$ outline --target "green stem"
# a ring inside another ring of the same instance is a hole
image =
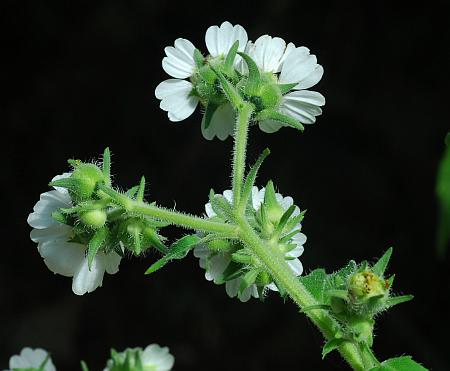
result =
[[[175,225],[186,227],[191,229],[209,232],[221,233],[229,235],[236,235],[237,227],[232,225],[219,222],[210,221],[199,217],[190,215],[143,203],[135,202],[130,211],[139,213],[163,220]]]
[[[104,184],[98,184],[99,191],[104,193],[112,199],[117,204],[121,205],[126,211],[145,215],[168,222],[168,223],[199,231],[227,234],[228,235],[233,236],[237,234],[237,227],[226,223],[212,221],[195,216],[182,213],[172,210],[150,205],[144,202],[131,199],[122,193],[118,192]]]
[[[248,103],[244,103],[240,108],[238,112],[238,117],[236,125],[234,141],[233,168],[232,180],[233,198],[233,204],[236,209],[238,207],[241,195],[245,169],[245,165],[247,142],[249,121],[253,111],[252,105]]]
[[[361,343],[360,346],[361,351],[361,355],[364,365],[365,369],[369,370],[375,367],[380,366],[380,363],[375,356],[369,346],[365,343]]]
[[[316,300],[292,272],[281,253],[267,245],[262,241],[245,219],[241,217],[237,221],[240,228],[239,238],[250,248],[266,267],[277,283],[279,283],[299,307],[302,310],[309,307],[321,304]],[[327,340],[333,339],[335,334],[340,328],[339,323],[328,314],[327,311],[320,309],[311,309],[305,313],[320,330]],[[354,370],[360,371],[364,370],[364,366],[359,349],[353,344],[349,343],[345,343],[339,348],[339,352]]]

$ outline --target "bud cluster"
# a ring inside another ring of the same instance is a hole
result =
[[[373,340],[374,320],[377,315],[395,305],[411,300],[412,295],[396,296],[392,295],[393,276],[386,278],[385,271],[392,252],[392,247],[372,266],[365,262],[358,265],[352,261],[346,267],[335,273],[328,275],[317,271],[302,279],[307,281],[312,279],[312,274],[316,274],[315,281],[323,280],[324,290],[323,295],[324,303],[321,307],[328,310],[342,325],[343,332],[337,333],[335,340],[364,344],[372,348]]]
[[[208,235],[203,238],[211,240],[194,249],[194,255],[200,258],[200,266],[206,269],[206,278],[213,281],[217,284],[225,284],[227,292],[231,297],[237,296],[241,301],[247,301],[251,296],[263,299],[265,290],[270,289],[276,291],[280,289],[274,281],[274,279],[257,256],[241,242],[219,236]],[[270,180],[266,187],[259,190],[254,186],[252,190],[252,196],[247,205],[245,213],[246,218],[268,248],[278,255],[285,259],[292,270],[298,276],[304,270],[298,257],[303,253],[303,245],[307,237],[301,233],[301,222],[304,216],[290,197],[284,197],[275,192],[273,184]],[[232,219],[232,191],[224,191],[223,196],[211,193],[210,202],[205,207],[207,214],[212,220],[225,221]]]
[[[113,251],[122,256],[125,250],[139,256],[152,246],[164,252],[166,249],[158,232],[159,228],[165,226],[165,224],[148,217],[131,213],[111,199],[109,195],[100,189],[99,184],[111,187],[110,164],[110,152],[106,148],[101,166],[91,163],[86,163],[76,160],[68,160],[74,169],[68,177],[56,180],[50,183],[51,186],[60,187],[67,189],[72,200],[72,207],[58,209],[52,214],[55,219],[73,228],[73,240],[81,242],[88,246],[88,257],[92,259],[100,250],[106,253]],[[143,201],[145,185],[145,179],[142,178],[140,185],[132,188],[126,194],[130,199]]]

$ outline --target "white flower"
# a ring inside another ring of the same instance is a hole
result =
[[[168,347],[161,347],[157,344],[151,344],[144,349],[141,354],[141,360],[143,367],[143,371],[168,371],[172,369],[175,360],[173,355],[169,353]],[[118,354],[119,357],[122,361],[125,360],[127,350],[128,351],[137,351],[142,349],[140,348],[136,348],[134,349],[128,349]],[[113,365],[113,360],[108,360],[106,368],[102,371],[109,371]]]
[[[105,271],[111,274],[117,273],[121,258],[114,252],[107,254],[100,252],[94,258],[91,270],[89,270],[86,254],[87,247],[85,245],[70,241],[74,237],[72,227],[53,220],[52,213],[61,208],[70,208],[72,205],[71,197],[66,189],[56,186],[54,190],[41,194],[40,199],[33,208],[34,211],[29,216],[27,220],[29,225],[34,228],[31,233],[30,236],[33,241],[38,243],[38,250],[48,268],[54,273],[69,277],[73,277],[72,289],[75,294],[80,295],[93,291],[98,287],[102,285],[103,278]],[[69,177],[71,173],[66,173],[60,176],[56,176],[53,180]]]
[[[9,371],[17,369],[39,369],[39,368],[49,356],[45,350],[39,348],[33,349],[27,347],[22,349],[20,355],[15,355],[10,358],[9,362],[9,366],[10,370],[4,370]],[[45,371],[57,371],[51,359],[49,357],[43,369]]]
[[[194,256],[200,259],[199,262],[200,267],[206,269],[205,277],[208,281],[212,281],[218,283],[223,273],[231,261],[231,255],[227,253],[222,253],[211,251],[207,246],[201,245],[194,249]],[[296,276],[300,276],[303,271],[303,267],[298,257],[302,255],[304,248],[303,246],[306,241],[306,236],[302,233],[298,233],[289,241],[297,246],[293,249],[285,254],[286,258],[294,258],[286,261]],[[256,187],[252,187],[252,205],[256,213],[264,200],[265,188],[260,190]],[[236,297],[240,288],[241,278],[236,278],[225,282],[227,294],[231,297]],[[259,296],[256,283],[246,289],[238,298],[243,302],[248,301],[252,296],[258,298]],[[292,197],[283,197],[280,193],[275,193],[276,199],[285,211],[294,203]],[[216,215],[212,208],[211,204],[207,203],[205,206],[206,215],[211,218]],[[230,189],[223,192],[223,196],[232,204],[233,193]],[[273,282],[265,287],[274,291],[279,291]],[[295,230],[301,229],[301,225],[297,224],[291,231],[287,231],[287,234]],[[296,206],[293,216],[299,215],[300,209]]]
[[[168,112],[168,117],[170,121],[175,122],[182,121],[191,115],[195,110],[199,102],[199,98],[192,94],[193,90],[193,85],[191,81],[183,80],[192,77],[195,73],[197,68],[194,58],[195,47],[188,39],[178,38],[173,45],[165,48],[166,57],[163,58],[162,64],[164,71],[174,78],[163,81],[155,88],[155,96],[162,101],[160,103],[160,108]],[[222,58],[227,55],[231,47],[235,41],[239,41],[239,51],[244,51],[248,40],[247,34],[244,28],[239,25],[233,25],[228,22],[223,22],[220,27],[216,26],[210,26],[206,32],[205,41],[209,54],[213,58]],[[226,139],[234,130],[234,112],[230,121],[230,112],[233,110],[227,102],[224,106],[220,106],[213,115],[209,127],[205,130],[202,122],[202,133],[206,139],[213,139],[215,135],[222,140]],[[235,64],[239,63],[240,57],[236,57]]]
[[[311,124],[315,122],[317,116],[323,112],[320,107],[325,104],[325,98],[318,92],[306,90],[319,82],[323,75],[324,71],[322,66],[317,63],[317,59],[315,55],[311,55],[309,49],[305,47],[296,47],[292,42],[287,45],[284,40],[278,37],[273,38],[267,35],[263,35],[253,43],[249,42],[246,51],[262,71],[268,73],[279,73],[278,80],[278,84],[290,84],[297,83],[293,90],[283,96],[279,111],[296,119],[303,124]],[[277,131],[283,126],[283,123],[272,120],[264,120],[259,123],[261,130],[270,133]]]

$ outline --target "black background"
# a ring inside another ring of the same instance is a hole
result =
[[[43,347],[51,351],[58,370],[78,370],[78,360],[85,359],[93,370],[101,370],[111,347],[144,346],[153,342],[169,346],[176,359],[176,370],[287,370],[346,369],[336,353],[321,362],[322,337],[295,307],[272,294],[264,304],[254,300],[244,304],[228,298],[224,289],[206,281],[196,259],[191,256],[147,278],[142,274],[157,255],[122,263],[118,275],[105,275],[103,288],[79,298],[71,292],[71,279],[54,276],[44,265],[29,234],[26,218],[51,178],[67,170],[66,158],[94,159],[109,145],[113,152],[115,183],[124,188],[134,185],[143,173],[149,181],[148,198],[169,207],[201,214],[210,186],[219,191],[229,187],[229,164],[232,141],[205,141],[200,134],[200,111],[179,124],[170,123],[153,94],[157,84],[168,77],[161,68],[163,49],[178,37],[188,38],[203,51],[206,27],[226,20],[243,25],[253,41],[264,32],[309,47],[326,70],[323,79],[315,89],[327,96],[323,116],[302,134],[287,128],[270,135],[252,129],[248,157],[252,162],[267,145],[273,151],[260,173],[260,186],[272,177],[281,193],[292,196],[308,213],[303,225],[308,240],[302,260],[307,271],[324,266],[331,272],[350,260],[374,259],[390,246],[396,247],[389,271],[396,274],[396,292],[415,294],[414,302],[399,306],[378,319],[375,350],[380,359],[408,353],[436,371],[448,368],[447,323],[450,286],[448,276],[449,260],[437,261],[434,250],[437,209],[434,194],[435,173],[449,125],[446,95],[448,86],[448,13],[440,1],[428,1],[420,5],[354,1],[327,3],[306,1],[244,2],[96,1],[5,1],[1,2],[2,36],[2,86],[5,94],[2,104],[2,255],[0,263],[0,369],[7,366],[8,358],[25,346]],[[185,232],[170,228],[167,234],[173,239]]]

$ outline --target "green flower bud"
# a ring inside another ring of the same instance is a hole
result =
[[[350,277],[349,284],[349,288],[348,288],[350,297],[358,301],[365,301],[371,298],[378,297],[383,297],[388,293],[388,289],[385,280],[381,278],[370,270],[364,270],[364,271],[355,273],[354,275]]]
[[[82,212],[78,215],[82,223],[86,225],[95,229],[96,229],[100,228],[104,226],[107,219],[107,215],[105,211],[101,209],[94,209],[96,210],[91,210]]]
[[[77,165],[71,176],[72,179],[76,181],[76,189],[71,190],[71,195],[74,201],[79,202],[88,200],[92,198],[96,190],[97,183],[105,181],[103,173],[98,166],[94,164],[82,163]]]
[[[358,342],[364,342],[371,346],[373,342],[373,332],[374,322],[372,319],[358,318],[351,321],[350,320],[349,327],[354,338]]]
[[[229,241],[225,240],[214,240],[212,241],[211,241],[207,244],[208,246],[211,250],[220,251],[229,250],[231,247],[231,245]]]
[[[259,94],[260,99],[261,97],[262,109],[259,110],[266,109],[273,109],[278,107],[281,101],[282,97],[282,95],[279,88],[273,83],[267,83],[269,84],[264,84],[261,88]]]

